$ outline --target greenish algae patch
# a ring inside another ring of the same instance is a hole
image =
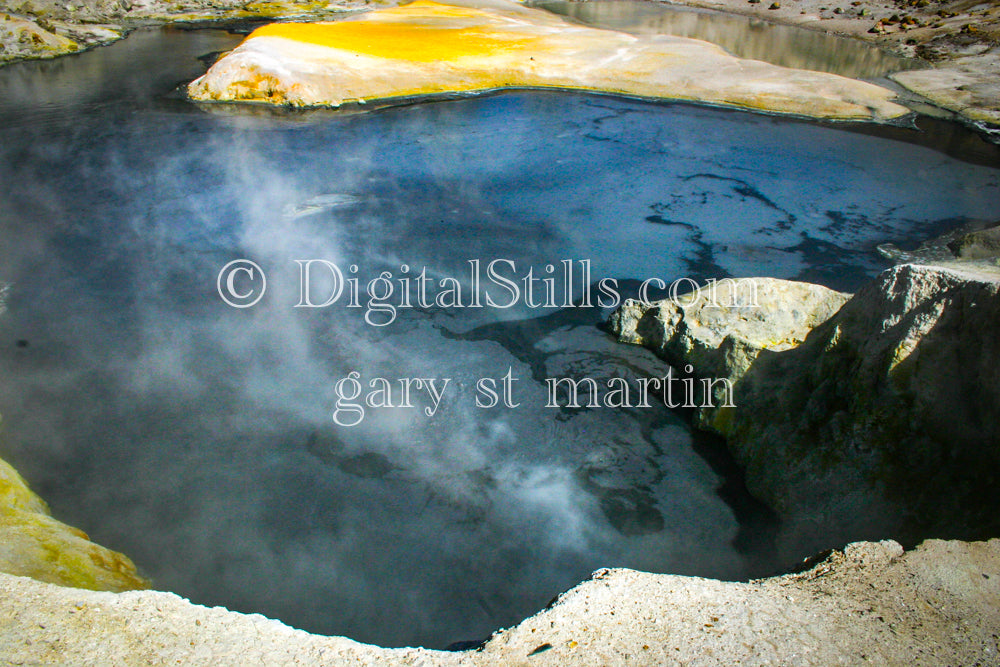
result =
[[[12,466],[0,458],[0,571],[60,585],[81,588],[116,592],[149,588],[149,581],[138,575],[135,566],[128,557],[91,542],[86,534],[53,518],[45,502],[29,489],[28,485]]]
[[[785,68],[732,56],[717,46],[698,40],[660,35],[639,36],[570,23],[550,13],[504,0],[481,0],[475,5],[452,0],[449,4],[420,0],[407,5],[371,11],[334,22],[273,24],[260,28],[187,88],[191,98],[198,101],[246,101],[297,106],[328,106],[407,97],[480,92],[512,87],[594,91],[660,99],[683,100],[823,118],[881,120],[904,115],[908,110],[892,102],[895,94],[879,86],[831,74]]]

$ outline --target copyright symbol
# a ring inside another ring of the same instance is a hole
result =
[[[217,289],[220,296],[225,303],[236,308],[246,308],[254,306],[262,297],[266,290],[266,277],[261,268],[255,262],[245,259],[237,259],[226,264],[218,274],[217,283]]]

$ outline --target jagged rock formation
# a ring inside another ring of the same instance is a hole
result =
[[[0,64],[4,61],[33,57],[40,58],[57,56],[78,51],[81,47],[77,42],[64,35],[48,30],[29,18],[4,13],[0,15]]]
[[[670,318],[671,308],[655,304],[638,316],[612,318],[612,326],[623,340],[649,345],[674,365],[692,363],[694,375],[729,374],[737,378],[734,388],[736,409],[703,408],[696,423],[724,435],[734,456],[746,469],[748,488],[783,515],[813,513],[824,517],[835,534],[837,525],[888,527],[907,535],[929,530],[962,535],[980,535],[1000,528],[995,510],[1000,497],[1000,339],[995,334],[1000,318],[1000,274],[969,266],[898,266],[886,271],[851,298],[834,316],[814,328],[800,345],[786,349],[765,344],[743,373],[733,374],[733,363],[712,364],[694,352],[698,345],[726,352],[718,331],[745,328],[737,308],[720,312],[711,337]],[[802,290],[801,312],[827,308],[825,293]],[[762,301],[761,322],[785,308],[778,300]],[[699,340],[688,348],[659,344],[693,332]],[[783,336],[782,314],[775,327],[775,337]]]
[[[94,590],[119,591],[148,588],[149,582],[137,574],[134,564],[125,556],[91,542],[86,534],[53,518],[45,502],[30,490],[22,477],[6,461],[0,460],[0,572],[30,577],[45,582]]]
[[[885,119],[906,114],[906,110],[890,101],[895,95],[882,87],[830,74],[777,67],[760,61],[741,60],[704,41],[661,35],[638,36],[574,24],[542,10],[528,8],[505,0],[481,0],[467,6],[456,0],[449,4],[420,0],[404,6],[378,10],[328,23],[280,23],[261,27],[187,88],[192,99],[203,101],[248,101],[297,106],[328,106],[417,96],[488,91],[508,87],[547,87],[608,92],[654,98],[678,99],[826,118]]]

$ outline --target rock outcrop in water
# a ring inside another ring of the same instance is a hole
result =
[[[104,591],[120,591],[148,588],[149,582],[138,575],[134,564],[125,556],[91,542],[86,534],[53,518],[45,502],[30,490],[22,477],[6,461],[0,460],[0,571],[61,585]]]
[[[830,318],[851,296],[818,285],[770,278],[739,279],[722,280],[696,292],[650,304],[629,300],[611,315],[610,324],[620,341],[644,346],[676,364],[680,369],[689,364],[694,373],[704,378],[723,379],[732,385],[739,382],[763,352],[787,350],[798,346],[814,327]],[[721,432],[733,408],[724,407],[722,397],[725,385],[717,385],[711,402],[715,408],[696,410],[696,420],[702,427]]]
[[[740,309],[721,308],[709,333],[687,326],[670,305],[654,304],[643,309],[631,302],[611,322],[623,341],[647,344],[675,365],[692,364],[694,375],[731,374],[735,379],[735,409],[702,408],[695,422],[724,436],[737,460],[746,468],[747,487],[784,516],[805,512],[826,517],[830,525],[897,529],[902,536],[930,530],[959,535],[983,535],[1000,527],[996,511],[1000,497],[1000,340],[996,333],[1000,318],[1000,273],[970,265],[933,266],[901,265],[888,270],[858,292],[831,317],[814,328],[798,346],[764,345],[743,371],[743,361],[718,363],[727,348],[719,331],[747,329]],[[776,299],[760,299],[759,321],[774,319],[774,339],[785,337],[788,306]],[[798,312],[821,314],[835,303],[827,293],[801,288]],[[660,343],[685,337],[695,340],[686,346]],[[697,353],[698,346],[715,351],[715,358]]]
[[[967,544],[932,540],[905,554],[897,542],[859,543],[830,554],[805,572],[745,583],[606,569],[562,595],[547,609],[509,629],[498,631],[480,650],[460,653],[411,649],[383,649],[342,638],[311,635],[259,616],[193,605],[175,595],[161,592],[94,593],[58,587],[0,574],[0,659],[11,664],[202,664],[225,665],[267,664],[450,665],[699,665],[772,664],[790,665],[877,664],[995,664],[1000,646],[1000,540]]]
[[[279,23],[261,27],[187,88],[192,99],[203,101],[258,102],[295,106],[327,106],[420,96],[480,92],[511,87],[534,87],[598,91],[653,98],[685,100],[825,118],[886,119],[903,115],[907,110],[891,101],[895,94],[875,85],[830,74],[784,68],[757,61],[736,58],[708,42],[664,35],[637,36],[570,23],[552,14],[504,0],[484,0],[468,6],[419,0],[405,6],[378,10],[328,23]]]

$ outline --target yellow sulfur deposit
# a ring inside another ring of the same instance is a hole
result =
[[[404,7],[372,12],[369,20],[316,23],[277,23],[258,28],[252,37],[277,37],[381,58],[428,62],[457,59],[467,57],[484,57],[507,51],[525,50],[537,44],[538,38],[487,28],[481,25],[479,14],[470,10],[442,5],[425,0],[420,0]],[[464,19],[472,19],[468,27],[460,26]],[[449,25],[444,18],[453,20]]]
[[[149,582],[137,574],[135,566],[129,558],[91,542],[84,532],[62,523],[50,516],[47,504],[29,489],[24,479],[6,462],[0,459],[0,571],[56,584],[94,590],[119,591],[149,588]]]
[[[420,96],[487,91],[509,87],[587,90],[663,99],[676,99],[826,118],[883,119],[904,115],[907,110],[891,101],[895,94],[879,86],[830,74],[785,68],[732,56],[719,47],[699,40],[661,35],[635,35],[574,24],[543,10],[529,8],[507,0],[449,0],[448,4],[419,0],[407,5],[371,11],[332,22],[271,24],[258,29],[187,88],[191,99],[202,101],[246,101],[299,106],[327,106]]]

